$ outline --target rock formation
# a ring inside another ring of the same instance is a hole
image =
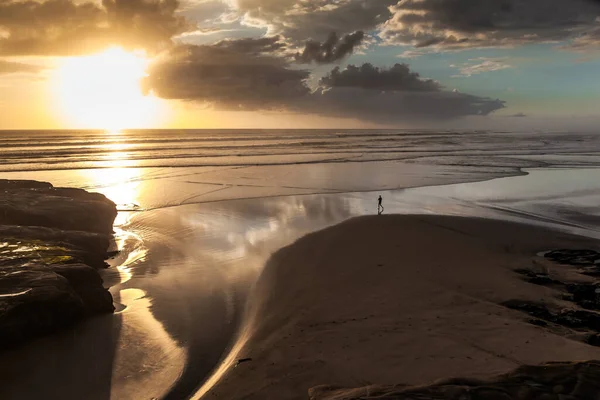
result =
[[[0,180],[0,347],[8,347],[38,335],[52,332],[69,325],[87,316],[99,313],[109,313],[114,311],[112,297],[105,287],[97,270],[107,266],[105,261],[112,234],[112,225],[117,214],[116,205],[102,195],[90,193],[80,189],[54,188],[51,184],[41,182]]]
[[[328,386],[322,386],[314,388],[309,391],[309,399],[314,400],[357,400],[361,399],[400,400],[461,400],[465,399],[482,400],[524,400],[545,399],[549,400],[572,399],[597,399],[600,392],[600,362],[596,361],[577,363],[551,363],[540,366],[523,366],[512,372],[490,380],[465,379],[457,378],[447,380],[428,386],[421,387],[395,386],[371,386],[353,389],[347,389]]]

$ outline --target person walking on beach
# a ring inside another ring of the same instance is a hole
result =
[[[383,196],[379,195],[378,200],[378,215],[381,215],[383,213],[384,209],[384,207],[382,205],[382,197]]]

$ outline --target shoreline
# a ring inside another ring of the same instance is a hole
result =
[[[411,189],[474,183],[528,175],[527,169],[539,169],[552,168],[553,164],[535,161],[523,160],[516,159],[522,165],[512,165],[502,164],[486,167],[490,169],[482,173],[475,169],[473,165],[435,164],[421,164],[413,162],[418,159],[406,159],[328,162],[300,163],[299,167],[315,168],[321,166],[340,168],[356,165],[370,167],[395,163],[405,167],[415,169],[431,167],[437,169],[431,173],[424,171],[420,180],[403,180],[391,183],[369,184],[368,188],[344,187],[340,189],[325,189],[317,187],[287,186],[280,182],[270,186],[241,186],[253,190],[269,189],[270,193],[266,194],[260,193],[250,196],[244,196],[239,193],[234,193],[208,200],[188,202],[184,199],[179,203],[144,204],[144,200],[139,203],[141,209],[136,211],[150,211],[160,209],[178,207],[182,205],[207,204],[230,201],[264,199],[291,196],[318,195],[356,193],[368,193],[378,191],[397,191]],[[159,170],[163,169],[187,171],[186,175],[193,176],[195,170],[201,174],[205,174],[204,168],[217,168],[214,172],[218,172],[241,169],[264,169],[268,171],[272,168],[284,170],[296,166],[292,164],[272,165],[261,165],[230,166],[228,165],[200,166],[126,167],[123,168],[134,170]],[[4,176],[11,176],[17,179],[29,179],[43,175],[45,180],[54,181],[57,173],[67,172],[90,171],[111,171],[112,167],[72,169],[65,170],[55,169],[50,170],[10,171],[4,172]],[[209,185],[221,185],[232,177],[225,177],[215,182],[211,181],[203,182]],[[171,177],[167,176],[156,181],[141,179],[137,182],[167,182]],[[448,168],[454,176],[451,180],[446,174],[439,174]],[[103,191],[85,184],[85,190]],[[579,166],[574,168],[600,168],[600,164],[596,166]],[[425,180],[430,176],[438,176],[431,182]],[[240,187],[240,182],[231,184],[232,188]],[[200,192],[196,197],[212,194]],[[373,186],[380,186],[376,189],[372,189]]]
[[[361,387],[367,383],[421,385],[452,376],[486,378],[509,371],[520,365],[600,358],[600,349],[582,342],[581,331],[555,326],[554,331],[527,323],[527,316],[501,304],[510,300],[538,301],[557,307],[577,307],[557,299],[555,289],[525,282],[514,270],[541,263],[554,275],[582,280],[566,267],[552,264],[535,255],[539,252],[564,247],[598,247],[598,241],[529,225],[477,218],[391,215],[355,218],[304,237],[278,252],[271,258],[253,290],[246,323],[230,354],[194,398],[260,399],[264,398],[305,399],[309,389],[322,385]],[[250,358],[249,362],[235,363]]]

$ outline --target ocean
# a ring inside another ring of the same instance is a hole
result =
[[[600,147],[600,135],[588,133],[550,132],[451,132],[384,130],[353,130],[209,131],[146,130],[111,133],[100,131],[2,131],[0,137],[0,173],[9,177],[23,177],[47,180],[61,186],[75,186],[106,193],[123,208],[133,205],[147,209],[174,205],[276,195],[329,193],[394,189],[482,180],[519,174],[522,168],[597,166]]]
[[[175,131],[156,130],[106,133],[98,131],[0,131],[0,178],[45,180],[57,186],[72,186],[103,193],[117,203],[120,212],[116,224],[116,246],[123,250],[103,276],[119,306],[117,314],[93,319],[68,332],[34,342],[3,360],[27,368],[28,374],[13,377],[0,390],[1,398],[42,397],[50,384],[56,397],[109,399],[180,398],[194,393],[227,354],[243,324],[245,299],[271,254],[304,235],[358,215],[377,214],[377,196],[382,195],[385,212],[474,216],[526,222],[600,238],[600,134],[568,132],[451,132],[388,130]]]

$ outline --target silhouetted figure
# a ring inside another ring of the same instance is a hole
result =
[[[381,194],[378,198],[378,215],[381,215],[383,213],[384,209],[383,205],[382,204],[382,197]]]

